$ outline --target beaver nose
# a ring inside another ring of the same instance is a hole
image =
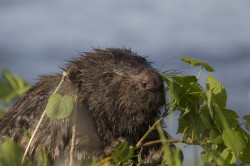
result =
[[[160,89],[161,86],[162,88],[163,82],[159,74],[159,73],[153,71],[148,69],[145,69],[140,72],[138,78],[139,76],[139,88],[143,90],[155,90]]]

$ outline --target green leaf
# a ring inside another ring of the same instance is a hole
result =
[[[246,130],[250,131],[250,122],[248,121],[245,126]]]
[[[38,164],[39,162],[41,165],[42,166],[47,166],[52,165],[48,163],[50,163],[49,160],[49,156],[50,152],[47,152],[43,150],[42,149],[39,155],[39,157],[38,155],[36,159]]]
[[[6,138],[2,145],[0,147],[0,165],[3,166],[20,166],[23,154],[23,150],[11,139],[10,138]]]
[[[229,150],[231,149],[226,148],[226,150],[225,148],[219,156],[218,154],[218,157],[216,161],[218,165],[225,165],[232,164],[237,161],[237,159],[234,154]]]
[[[238,117],[237,113],[231,110],[225,109],[221,109],[217,107],[215,107],[217,111],[215,112],[214,117],[214,121],[218,128],[223,129],[225,129],[229,127],[230,128],[234,128],[238,126],[239,125],[238,120],[236,120]]]
[[[4,115],[4,111],[2,110],[0,110],[0,117],[1,119]]]
[[[235,155],[237,158],[239,155],[244,149],[247,143],[247,141],[248,141],[246,136],[244,132],[240,130],[239,130],[225,129],[227,130],[223,130],[222,137],[223,140],[225,144],[228,148],[232,150],[232,151]]]
[[[3,70],[2,73],[2,77],[0,81],[0,85],[1,89],[0,94],[0,100],[4,102],[4,103],[8,103],[19,97],[26,91],[27,91],[30,86],[29,87],[28,83],[19,77],[13,74],[7,70]]]
[[[47,105],[45,110],[48,117],[58,119],[60,119],[68,117],[72,111],[74,106],[74,102],[72,97],[67,95],[63,96],[62,96],[58,94],[52,94],[49,98]]]
[[[202,133],[203,134],[205,131],[206,133],[206,129],[207,125],[206,127],[202,119],[199,117],[199,119],[198,117],[196,121],[195,119],[193,126],[192,127],[196,135],[196,137],[200,137]],[[190,117],[189,121],[191,119]]]
[[[225,149],[220,153],[217,152],[213,150],[214,151],[203,151],[200,156],[203,162],[209,165],[215,165],[213,166],[222,165],[228,165],[232,164],[237,161],[237,159],[234,155],[230,150],[230,149],[227,148]]]
[[[134,150],[132,146],[129,146],[127,141],[124,141],[115,151],[112,156],[116,164],[117,163],[124,162],[130,160],[134,153]]]
[[[201,152],[200,156],[201,160],[205,163],[211,163],[212,159],[213,161],[213,156],[211,155],[212,154],[206,151],[202,151],[204,152]]]
[[[210,133],[210,138],[212,143],[214,143],[219,144],[223,142],[222,139],[221,135],[218,131],[214,130],[211,130]]]
[[[246,115],[242,118],[245,120],[250,121],[250,115]]]
[[[198,81],[196,77],[192,75],[189,75],[185,76],[175,76],[169,77],[177,83],[181,85],[182,84],[185,82],[197,82]]]
[[[191,65],[192,66],[204,66],[205,69],[209,72],[214,72],[215,71],[209,64],[204,61],[192,58],[182,57],[180,57],[181,60]]]
[[[185,118],[181,118],[180,120],[179,118],[178,125],[177,134],[180,133],[181,133],[185,130],[184,129],[190,126],[189,121]]]
[[[169,78],[173,80],[171,81],[169,81],[168,84],[170,95],[175,99],[177,106],[183,109],[181,110],[185,110],[187,108],[193,112],[194,111],[198,112],[201,104],[203,104],[205,99],[205,96],[203,88],[197,83],[197,78],[194,76],[173,76]]]
[[[250,136],[248,136],[249,141],[248,142],[245,148],[241,157],[240,158],[244,163],[249,164],[250,164]]]
[[[245,125],[246,130],[250,131],[250,115],[247,115],[242,118],[245,120],[247,120],[246,127]]]
[[[201,112],[200,117],[202,120],[206,129],[210,129],[214,126],[212,126],[213,122],[210,115],[209,110],[207,105],[205,105],[201,108]]]
[[[213,78],[211,74],[210,73],[206,80],[207,96],[207,103],[210,113],[211,117],[213,118],[214,111],[214,107],[217,105],[222,109],[224,109],[226,107],[227,95],[226,91],[222,84],[220,82]]]
[[[133,160],[129,160],[123,163],[122,162],[122,166],[133,166],[134,164]]]
[[[239,118],[238,114],[234,111],[228,109],[224,109],[223,111],[224,115],[226,118],[227,119],[235,119]]]

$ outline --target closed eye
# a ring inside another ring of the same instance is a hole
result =
[[[112,73],[106,72],[108,73],[104,73],[104,77],[109,78],[113,78],[114,74]]]

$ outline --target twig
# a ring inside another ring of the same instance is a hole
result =
[[[146,138],[155,128],[158,123],[159,123],[167,116],[171,113],[175,111],[170,111],[170,112],[166,110],[165,110],[164,114],[156,121],[155,122],[152,126],[150,126],[148,130],[143,136],[137,143],[135,147],[135,148],[140,146],[142,143]]]
[[[242,122],[244,123],[240,123],[239,126],[246,124],[248,122]]]
[[[210,141],[204,142],[196,142],[184,140],[181,138],[179,139],[165,139],[155,140],[144,143],[137,147],[135,147],[135,150],[141,148],[141,147],[150,146],[154,144],[163,143],[161,142],[176,143],[183,143],[191,145],[202,145],[211,143]]]
[[[140,146],[141,146],[142,143],[146,138],[155,128],[155,126],[163,120],[163,117],[159,118],[151,127],[150,126],[148,130],[143,136],[137,143],[135,147],[136,148]]]
[[[98,166],[99,166],[112,159],[112,156],[109,156],[105,158],[100,161],[95,165]]]
[[[165,113],[162,117],[157,120],[152,126],[150,126],[148,130],[143,136],[137,143],[135,147],[135,149],[137,149],[141,148],[144,144],[141,143],[146,139],[146,138],[155,128],[157,124],[161,122],[164,118],[164,117],[168,115],[168,114]],[[112,156],[109,156],[105,158],[100,161],[95,165],[97,166],[101,166],[99,165],[103,164],[108,161],[112,159]]]
[[[135,147],[135,149],[139,149],[139,148],[147,146],[151,146],[151,145],[160,143],[164,142],[173,143],[181,143],[194,144],[188,141],[185,141],[181,139],[161,139],[159,140],[150,141],[140,145],[141,146]]]
[[[26,157],[31,144],[38,129],[41,124],[42,121],[45,115],[45,111],[44,111],[35,129],[31,137],[27,146],[24,154],[22,160],[22,165],[24,161],[24,160]]]
[[[202,145],[200,146],[207,144],[212,143],[208,141],[206,142],[195,142],[191,141],[183,140],[183,138],[179,138],[181,139],[163,139],[150,141],[145,143],[141,143],[140,145],[136,145],[134,149],[135,150],[139,149],[143,147],[150,146],[156,144],[163,143],[161,142],[176,143],[184,143],[190,145]],[[108,156],[97,163],[96,166],[99,166],[112,159],[112,156]]]
[[[186,127],[183,132],[181,138],[181,140],[183,140],[188,129],[187,127]]]
[[[45,109],[34,131],[30,139],[26,148],[23,156],[21,164],[22,162],[22,165],[24,161],[30,148],[32,142],[37,132],[39,127],[40,127],[41,123],[44,118],[45,114]],[[59,88],[63,82],[65,77],[67,74],[66,72],[63,72],[63,76],[60,83],[59,84],[53,93],[53,94],[57,93],[57,92]]]
[[[71,143],[70,156],[70,164],[68,165],[73,166],[73,161],[74,151],[75,147],[74,149],[75,145],[75,141],[76,129],[76,125],[73,125],[72,130],[72,139]]]

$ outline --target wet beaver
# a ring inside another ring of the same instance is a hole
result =
[[[165,103],[164,87],[163,82],[158,72],[154,70],[146,59],[127,49],[104,49],[106,50],[95,49],[94,51],[80,57],[72,60],[64,70],[68,73],[65,80],[59,90],[58,94],[77,95],[80,100],[76,105],[77,119],[75,151],[74,156],[76,160],[81,160],[85,163],[89,163],[93,158],[100,159],[108,155],[109,148],[113,142],[122,139],[127,141],[134,146],[161,114],[161,108]],[[62,77],[61,73],[43,77],[40,81],[27,91],[25,95],[10,109],[0,121],[0,130],[1,142],[5,136],[10,136],[16,141],[24,147],[28,145],[24,135],[24,131],[33,131],[44,110],[49,97],[58,85]],[[38,153],[42,150],[50,152],[50,159],[54,162],[61,159],[68,161],[72,135],[71,127],[73,122],[71,117],[61,120],[52,119],[45,117],[31,146],[30,155],[34,157]],[[161,150],[158,144],[143,149],[143,163],[151,165],[161,158]],[[158,131],[153,131],[144,142],[159,139]]]

